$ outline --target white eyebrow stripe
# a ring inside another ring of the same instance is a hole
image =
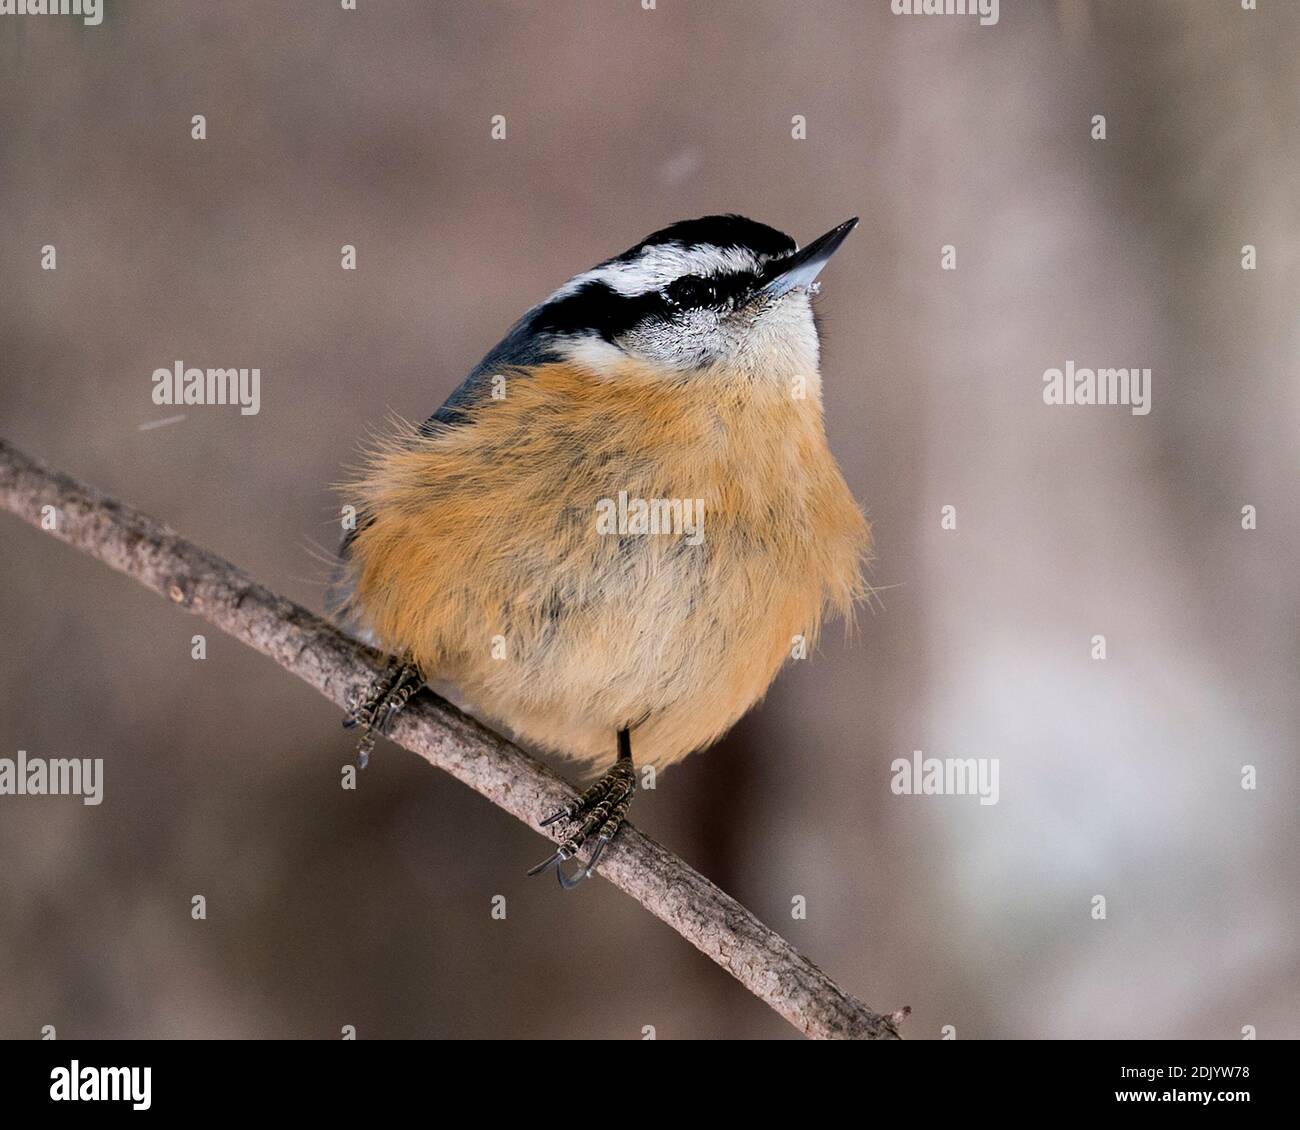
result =
[[[710,276],[723,273],[756,272],[767,259],[742,248],[722,248],[710,246],[684,247],[676,242],[645,247],[637,259],[609,262],[572,278],[553,294],[548,301],[565,297],[589,282],[602,282],[626,297],[661,289],[676,279],[685,275]]]

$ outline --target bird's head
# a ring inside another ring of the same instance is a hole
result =
[[[553,352],[598,371],[630,359],[670,374],[713,368],[758,377],[817,372],[818,336],[810,305],[818,274],[858,221],[852,218],[801,248],[789,235],[739,215],[720,215],[679,222],[653,234],[626,251],[573,278],[529,314],[529,327]]]

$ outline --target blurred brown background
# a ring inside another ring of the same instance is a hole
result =
[[[1297,820],[1297,547],[1300,4],[1224,0],[1002,2],[1000,21],[890,15],[888,0],[657,0],[378,2],[109,2],[99,28],[69,17],[0,17],[0,435],[154,515],[317,609],[338,513],[329,486],[390,410],[418,419],[432,411],[517,315],[565,279],[675,219],[734,209],[809,239],[854,213],[865,221],[826,273],[823,301],[828,432],[851,486],[875,523],[881,600],[849,645],[835,629],[718,748],[665,774],[632,815],[878,1009],[913,1005],[909,1037],[1151,1037],[1300,1035]],[[355,794],[338,788],[352,745],[335,708],[270,663],[12,517],[0,516],[0,755],[104,757],[105,803],[0,796],[0,1036],[272,1037],[507,1037],[794,1037],[793,1029],[631,901],[598,880],[572,896],[522,873],[546,852],[538,836],[407,753],[382,744]],[[262,412],[154,406],[150,373],[176,362],[262,369]],[[1041,374],[1065,363],[1152,368],[1154,411],[1043,406]],[[1001,801],[891,795],[889,762],[916,749],[937,757],[999,757]],[[957,246],[958,270],[940,271],[941,245]],[[1244,243],[1259,247],[1259,270],[1240,269]],[[345,243],[358,247],[359,271],[339,269]],[[208,659],[189,658],[193,633],[208,635]],[[1093,114],[1107,115],[1108,141],[1090,140]],[[57,246],[58,270],[40,270],[41,245]],[[193,894],[208,897],[208,921],[190,920]],[[507,116],[507,140],[490,140],[491,115]],[[208,140],[190,139],[193,114],[207,115]],[[1259,789],[1240,788],[1242,765],[1257,766]],[[1108,897],[1107,921],[1089,917],[1094,894]],[[1259,529],[1241,530],[1244,504],[1258,507]],[[1111,657],[1089,659],[1098,632]]]

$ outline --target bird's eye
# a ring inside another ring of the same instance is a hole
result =
[[[685,276],[674,281],[665,292],[670,305],[677,307],[690,308],[716,304],[718,300],[718,290],[714,283],[698,276]]]

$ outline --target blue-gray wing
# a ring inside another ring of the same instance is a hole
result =
[[[426,434],[435,430],[438,425],[453,425],[464,422],[469,411],[491,396],[491,377],[504,369],[532,366],[558,359],[544,339],[539,339],[534,329],[535,307],[516,323],[507,334],[478,364],[421,429]]]
[[[557,356],[535,332],[533,326],[536,307],[524,315],[507,334],[475,367],[444,403],[421,427],[422,434],[431,434],[440,428],[465,423],[472,409],[491,397],[493,375],[505,369],[517,369],[556,360]],[[339,550],[339,561],[327,590],[325,603],[327,612],[337,620],[343,620],[340,614],[351,594],[348,582],[346,565],[352,541],[371,521],[371,516],[361,509],[356,516],[356,528],[345,532]],[[355,625],[343,622],[344,630],[355,631]]]

